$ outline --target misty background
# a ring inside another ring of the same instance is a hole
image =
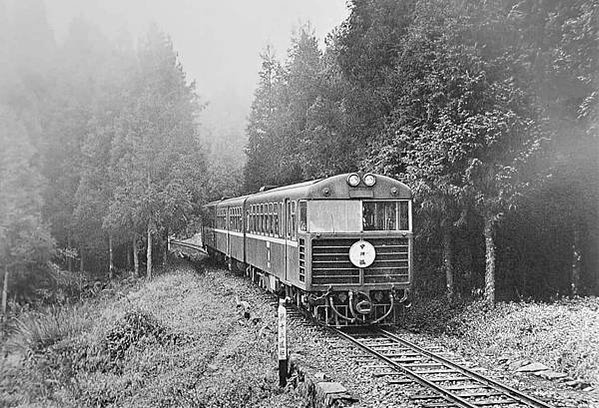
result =
[[[173,45],[190,80],[196,81],[198,94],[207,105],[202,113],[200,122],[204,129],[203,136],[207,142],[218,142],[237,153],[235,157],[244,158],[240,154],[246,142],[244,133],[250,106],[258,81],[258,73],[261,63],[259,55],[268,45],[273,48],[280,59],[285,59],[292,34],[305,24],[310,24],[316,35],[322,39],[346,18],[349,12],[345,0],[307,0],[303,1],[279,0],[258,0],[254,1],[232,0],[219,1],[203,0],[176,0],[172,1],[156,0],[53,0],[45,2],[49,25],[59,43],[63,42],[74,19],[82,18],[99,28],[106,37],[114,41],[127,43],[134,46],[151,24],[155,24],[172,38]]]

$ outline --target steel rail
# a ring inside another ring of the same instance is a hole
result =
[[[362,343],[350,335],[336,328],[328,326],[329,329],[339,336],[349,341],[369,353],[375,356],[412,379],[416,382],[424,386],[434,390],[442,397],[449,401],[459,404],[459,406],[467,408],[479,408],[479,406],[471,403],[457,395],[434,383],[419,375],[414,371],[399,364],[370,347]]]
[[[193,244],[178,240],[171,239],[170,241],[171,245],[176,245],[189,248],[194,249],[206,254],[207,253],[201,246]]]
[[[434,360],[443,364],[465,375],[472,377],[476,380],[493,389],[502,393],[523,404],[537,408],[553,408],[551,405],[523,393],[506,385],[500,383],[457,364],[447,359],[420,347],[382,328],[378,328],[375,330],[389,339],[393,340],[397,343],[423,354]]]

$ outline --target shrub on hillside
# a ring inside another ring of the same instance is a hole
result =
[[[157,343],[161,345],[172,344],[178,344],[189,340],[189,336],[181,333],[175,333],[161,323],[151,313],[137,309],[128,311],[106,334],[102,342],[102,348],[112,359],[119,360],[123,359],[127,351],[131,348],[142,344],[151,343]]]

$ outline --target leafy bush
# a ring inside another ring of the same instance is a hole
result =
[[[460,334],[462,327],[454,321],[455,316],[460,316],[467,304],[459,302],[450,303],[445,297],[431,299],[421,298],[415,299],[412,307],[406,310],[402,324],[405,327],[415,332],[422,332],[434,334],[447,333]]]
[[[173,333],[167,327],[163,325],[152,315],[148,312],[137,309],[129,311],[116,323],[112,329],[107,332],[103,340],[102,345],[103,350],[108,353],[111,358],[119,360],[124,358],[127,351],[132,347],[138,346],[148,342],[156,342],[161,345],[172,344],[179,344],[190,339],[189,337],[181,333]]]

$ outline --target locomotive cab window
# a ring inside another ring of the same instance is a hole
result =
[[[409,230],[408,201],[403,201],[399,202],[395,201],[363,201],[363,212],[362,216],[363,222],[363,231],[404,230]]]
[[[299,207],[299,230],[302,231],[307,231],[307,202],[305,201],[300,201],[298,205]]]

